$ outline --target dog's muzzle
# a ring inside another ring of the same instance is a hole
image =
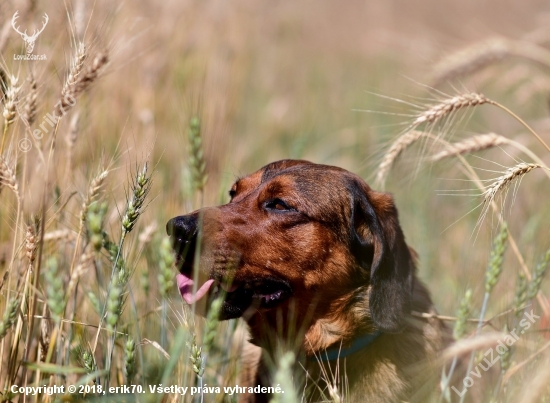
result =
[[[176,255],[176,263],[179,273],[176,277],[179,290],[183,298],[188,304],[192,304],[206,296],[214,282],[213,278],[205,281],[199,281],[195,286],[195,281],[193,273],[194,259],[198,233],[198,214],[191,214],[189,215],[175,217],[168,221],[166,228],[168,234],[171,238],[173,248]]]
[[[272,308],[288,298],[292,293],[292,289],[286,280],[270,277],[232,283],[223,275],[211,273],[194,272],[195,260],[200,258],[196,254],[197,239],[199,234],[199,225],[198,213],[175,217],[168,221],[166,228],[167,232],[171,239],[176,256],[176,263],[179,273],[176,277],[179,290],[184,300],[190,305],[204,298],[216,298],[223,292],[224,299],[219,316],[221,320],[241,317],[249,307],[262,308]]]

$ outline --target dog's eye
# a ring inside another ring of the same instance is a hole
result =
[[[229,189],[229,194],[230,198],[233,198],[236,194],[236,190],[232,189],[230,191]]]
[[[296,211],[294,208],[290,207],[287,203],[280,199],[276,198],[277,199],[272,199],[265,202],[264,201],[264,206],[265,208],[270,210],[287,211]]]

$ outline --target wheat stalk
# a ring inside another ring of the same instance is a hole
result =
[[[124,373],[127,384],[131,384],[137,372],[135,353],[135,346],[136,348],[135,341],[129,336],[124,346]]]
[[[125,237],[127,233],[131,232],[143,211],[145,199],[149,192],[151,187],[151,177],[148,173],[148,164],[145,163],[141,171],[137,172],[135,182],[132,186],[132,197],[128,200],[125,214],[122,218],[122,237]]]
[[[101,168],[98,174],[94,177],[89,186],[87,195],[84,201],[83,201],[80,214],[81,226],[79,233],[81,232],[82,226],[86,220],[86,216],[89,208],[91,204],[95,201],[108,174],[110,170]]]
[[[33,75],[31,74],[29,78],[30,84],[30,89],[27,95],[27,100],[24,108],[22,117],[24,121],[26,121],[29,126],[32,126],[36,119],[37,109],[37,84],[35,80]]]
[[[198,117],[194,117],[189,121],[188,137],[190,150],[189,153],[189,165],[191,176],[191,181],[193,189],[203,192],[208,176],[206,172],[206,162],[204,157],[204,153],[202,145],[202,136],[201,123]]]
[[[67,82],[69,84],[63,87],[61,97],[54,110],[54,114],[58,119],[65,115],[70,108],[74,106],[77,98],[90,87],[93,82],[95,82],[104,66],[108,63],[109,59],[107,52],[100,52],[93,60],[91,65],[82,75],[82,70],[78,71],[73,74],[70,73]],[[75,69],[80,65],[76,62],[74,65]]]
[[[506,138],[500,135],[492,133],[470,137],[462,141],[451,144],[444,150],[431,157],[431,161],[436,162],[446,158],[460,154],[465,154],[483,150],[505,144],[509,141]]]
[[[110,170],[101,168],[96,176],[91,182],[88,191],[87,195],[82,204],[80,215],[80,222],[79,229],[77,235],[77,239],[75,247],[71,264],[71,274],[76,261],[76,257],[78,252],[80,243],[81,235],[85,225],[89,208],[91,204],[95,201],[100,191],[104,181],[108,174]]]
[[[17,316],[17,311],[19,307],[19,300],[13,297],[8,303],[2,319],[0,322],[0,340],[5,337],[8,331],[14,324]]]
[[[534,135],[545,148],[550,152],[550,148],[543,140],[527,123],[505,106],[490,99],[481,94],[472,92],[461,94],[451,97],[431,106],[419,114],[417,116],[409,126],[409,129],[394,142],[383,158],[378,168],[377,175],[377,183],[383,185],[387,175],[397,157],[409,146],[421,137],[426,136],[438,140],[442,140],[428,132],[419,132],[414,129],[423,124],[430,125],[434,125],[442,119],[462,109],[472,107],[488,104],[495,106],[507,113],[520,123],[533,135]],[[501,137],[496,141],[504,141]],[[469,144],[473,146],[473,142]]]
[[[40,322],[40,333],[38,349],[38,354],[40,361],[44,362],[46,361],[47,353],[50,347],[51,335],[51,330],[49,321],[44,318],[48,316],[48,308],[47,303],[43,305],[42,315],[43,317]]]
[[[5,141],[8,133],[8,129],[15,120],[16,116],[18,98],[21,87],[17,85],[19,79],[15,76],[11,75],[9,78],[9,86],[3,79],[1,82],[2,87],[6,86],[7,87],[2,89],[4,94],[3,99],[4,106],[3,109],[4,124],[2,138],[0,145],[0,155],[3,153]]]
[[[20,200],[19,187],[16,178],[15,172],[4,158],[4,157],[0,156],[0,191],[3,185],[4,185],[11,189],[14,193],[19,204]]]
[[[3,101],[4,105],[3,116],[5,120],[5,124],[9,125],[15,120],[16,114],[16,108],[19,94],[21,87],[17,85],[18,81],[18,77],[11,75],[9,78],[9,84],[5,90],[5,93]]]
[[[378,168],[376,180],[379,185],[383,185],[386,177],[394,162],[403,151],[423,136],[432,137],[430,133],[414,130],[419,126],[424,124],[429,125],[435,124],[442,119],[462,109],[482,105],[486,103],[495,104],[483,95],[476,93],[465,93],[451,97],[429,107],[419,114],[417,116],[410,125],[408,130],[395,141],[384,156]]]
[[[494,201],[495,197],[499,194],[507,190],[512,183],[512,182],[516,181],[534,169],[539,168],[546,168],[543,166],[538,164],[528,163],[520,163],[515,166],[509,168],[489,186],[483,191],[482,195],[484,199],[484,202],[488,204]]]
[[[65,297],[65,287],[63,275],[59,266],[58,259],[52,255],[46,262],[46,268],[45,277],[47,286],[46,287],[46,301],[51,312],[51,315],[56,325],[59,327],[62,319],[66,304]]]
[[[38,246],[38,241],[39,235],[37,235],[38,226],[37,223],[27,225],[25,236],[25,252],[26,256],[29,261],[29,270],[33,267],[36,257]]]
[[[102,69],[105,67],[109,60],[109,55],[105,52],[100,52],[94,59],[91,66],[87,69],[86,73],[82,76],[75,82],[74,87],[75,98],[83,92],[88,89],[91,84],[97,79]]]
[[[87,55],[86,48],[85,44],[81,42],[78,46],[77,51],[72,61],[66,81],[62,90],[62,97],[69,93],[72,86],[75,86],[82,71]]]
[[[383,184],[388,173],[396,160],[402,152],[412,144],[422,137],[426,135],[426,133],[421,131],[412,130],[400,136],[390,147],[384,156],[377,170],[376,182],[381,185]]]

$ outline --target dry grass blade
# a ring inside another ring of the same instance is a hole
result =
[[[477,135],[452,144],[444,150],[431,157],[431,161],[435,162],[459,154],[465,154],[483,150],[501,145],[507,143],[507,139],[500,135],[493,133],[488,133],[490,134]]]
[[[513,182],[516,181],[534,169],[539,168],[546,168],[541,165],[530,163],[521,163],[517,165],[506,170],[503,175],[496,179],[482,194],[484,198],[485,203],[489,203],[493,202],[496,196],[500,193],[506,191]]]
[[[162,348],[158,342],[152,340],[146,339],[148,338],[143,338],[140,344],[141,345],[150,345],[152,346],[160,352],[165,358],[169,360],[170,359],[170,355]]]

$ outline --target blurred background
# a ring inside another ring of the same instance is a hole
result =
[[[281,158],[298,158],[344,167],[372,183],[385,151],[421,111],[451,96],[467,92],[480,92],[513,110],[549,142],[550,52],[550,3],[540,0],[477,0],[447,1],[425,0],[347,1],[183,0],[113,2],[105,0],[26,1],[2,0],[0,7],[0,45],[2,69],[24,81],[32,70],[38,85],[38,119],[53,108],[64,81],[79,38],[85,40],[90,56],[107,49],[110,61],[90,91],[78,101],[80,120],[78,134],[71,138],[69,117],[60,122],[55,160],[58,182],[45,184],[35,153],[38,143],[26,154],[17,149],[19,134],[8,137],[10,158],[20,166],[28,160],[28,172],[24,179],[24,215],[29,216],[39,211],[43,186],[51,186],[52,207],[62,205],[73,213],[51,223],[47,230],[77,230],[79,206],[99,165],[109,165],[111,169],[103,198],[110,202],[106,231],[119,232],[119,217],[136,167],[149,159],[153,172],[153,184],[146,209],[138,221],[137,232],[152,228],[161,237],[167,220],[201,206],[225,203],[233,180]],[[466,287],[472,287],[477,307],[483,296],[485,269],[498,223],[491,211],[478,226],[481,211],[479,191],[474,190],[454,159],[432,164],[420,161],[430,151],[421,145],[403,153],[387,177],[385,190],[393,193],[408,242],[419,254],[419,274],[432,292],[439,311],[453,316]],[[538,171],[523,177],[520,188],[510,193],[504,212],[528,267],[532,268],[549,246],[548,178]],[[512,138],[529,148],[550,166],[550,154],[515,120],[498,108],[483,104],[431,128],[454,142],[474,134],[494,132]],[[483,178],[490,179],[528,157],[504,145],[467,158]],[[204,192],[196,193],[190,184],[189,121],[198,116],[208,178]],[[23,29],[40,25],[45,12],[50,21],[37,40],[34,53],[47,55],[47,61],[16,61],[11,55],[24,52],[23,41],[10,25],[16,10]],[[519,267],[517,259],[509,252],[488,317],[510,307]],[[0,198],[0,248],[5,268],[11,257],[13,229],[13,200],[8,196]],[[137,260],[133,282],[144,280],[157,284],[154,261]],[[455,190],[465,191],[466,197],[447,196]],[[72,161],[70,172],[65,172],[68,152]]]

